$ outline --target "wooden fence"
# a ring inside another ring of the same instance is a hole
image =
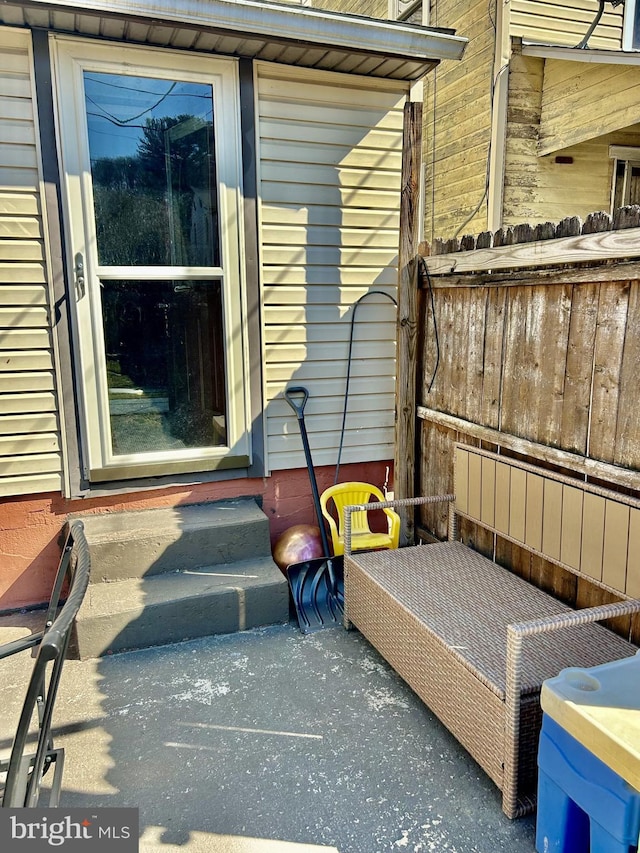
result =
[[[558,242],[572,238],[556,236],[543,244],[555,262],[532,267],[532,257],[542,256],[541,240],[520,245],[528,249],[528,263],[509,266],[477,255],[509,247],[494,245],[454,253],[456,258],[465,257],[469,272],[460,272],[461,264],[439,264],[444,255],[420,257],[419,294],[415,326],[416,398],[411,402],[412,388],[398,388],[398,411],[411,407],[417,415],[415,460],[402,445],[396,460],[400,482],[407,482],[401,466],[415,471],[416,491],[424,495],[453,491],[453,445],[460,440],[513,455],[640,497],[640,260],[640,229],[632,226],[625,244],[624,263],[599,256],[598,264],[563,248],[558,256]],[[509,544],[498,544],[498,560],[576,607],[612,600],[610,595]],[[423,535],[446,536],[445,511],[426,508],[418,524]],[[462,534],[484,553],[492,553],[494,540],[468,524]],[[640,641],[640,620],[619,623],[619,629]],[[444,245],[447,261],[454,256]],[[607,231],[610,237],[624,232]]]

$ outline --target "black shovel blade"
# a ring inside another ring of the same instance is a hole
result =
[[[341,625],[343,621],[344,583],[344,557],[323,558],[323,557],[292,564],[287,567],[286,572],[293,599],[300,629],[304,635],[325,627]]]

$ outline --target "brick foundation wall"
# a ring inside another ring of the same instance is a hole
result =
[[[70,514],[129,511],[208,502],[242,496],[256,496],[269,519],[272,543],[285,530],[296,524],[316,524],[308,472],[305,468],[278,472],[267,478],[237,480],[105,497],[69,501],[56,494],[48,494],[0,500],[0,611],[33,606],[48,599],[53,576],[59,557],[59,539],[63,525]],[[340,481],[361,480],[383,487],[387,471],[392,469],[392,462],[374,462],[341,466]],[[333,466],[316,469],[316,477],[320,493],[333,483],[335,472]],[[393,478],[389,473],[389,489]]]

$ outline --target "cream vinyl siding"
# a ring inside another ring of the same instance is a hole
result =
[[[0,495],[5,496],[59,490],[62,484],[56,389],[49,317],[49,293],[46,276],[42,219],[40,209],[40,179],[31,70],[30,37],[28,33],[0,28]]]
[[[527,41],[574,47],[581,41],[595,18],[598,8],[598,0],[557,0],[557,2],[540,2],[540,0],[512,0],[510,7],[510,35],[522,38]],[[623,11],[624,4],[614,8],[607,3],[601,20],[589,41],[589,47],[595,49],[622,50]]]
[[[299,467],[305,464],[296,417],[282,395],[288,385],[304,385],[311,394],[304,413],[315,465],[336,464],[344,401],[351,320],[355,301],[372,289],[396,295],[404,87],[399,84],[379,84],[364,79],[288,70],[261,63],[258,67],[259,160],[265,360],[267,459],[270,471]],[[349,399],[342,463],[391,459],[394,452],[395,305],[385,296],[372,295],[360,303],[356,311]]]

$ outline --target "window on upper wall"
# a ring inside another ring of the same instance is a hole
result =
[[[622,44],[623,50],[640,50],[640,2],[637,0],[626,0],[624,9],[623,28],[623,37]]]
[[[388,9],[388,19],[393,20],[404,21],[417,24],[427,25],[429,21],[429,3],[423,3],[422,0],[389,0]]]
[[[640,204],[640,148],[620,146],[610,146],[609,155],[614,160],[613,169],[612,202],[611,206],[612,212],[618,208],[629,205]]]

